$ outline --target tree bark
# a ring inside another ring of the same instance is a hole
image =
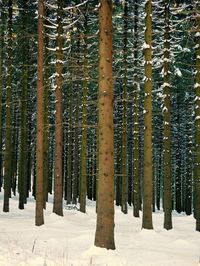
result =
[[[5,166],[4,179],[4,198],[3,211],[5,212],[9,212],[9,199],[11,195],[11,184],[12,176],[11,178],[12,172],[11,170],[12,166],[11,164],[12,160],[12,123],[11,119],[12,113],[12,92],[13,70],[13,58],[12,43],[13,45],[12,38],[13,31],[12,26],[12,20],[13,12],[12,8],[13,3],[12,0],[8,0],[8,23],[7,50],[8,57],[7,66],[7,89],[6,94],[7,92],[6,99],[6,123],[5,144],[5,163],[4,168]]]
[[[63,177],[63,165],[62,167],[63,159],[63,124],[62,109],[63,111],[62,102],[62,87],[63,79],[62,75],[63,67],[63,28],[62,24],[63,14],[63,0],[58,0],[57,23],[58,27],[57,32],[57,38],[56,43],[57,41],[56,62],[56,88],[55,93],[56,99],[55,128],[55,166],[54,189],[54,197],[53,212],[58,215],[63,216],[63,181],[62,183]]]
[[[44,14],[44,4],[43,0],[39,0],[38,3],[38,53],[37,74],[38,72],[37,81],[37,129],[36,152],[36,211],[35,224],[38,226],[44,224],[43,205],[43,160],[44,156],[43,151],[43,109],[44,111],[43,102],[43,89],[44,91],[43,84],[43,41],[44,43],[43,36],[43,32],[44,28],[43,24]]]
[[[127,43],[128,41],[127,36],[128,24],[127,26],[128,6],[127,1],[125,0],[124,3],[124,16],[123,20],[124,24],[123,33],[123,63],[124,67],[123,72],[123,87],[122,100],[123,104],[122,113],[123,116],[122,121],[122,190],[121,205],[121,209],[123,213],[127,214],[128,210],[127,205],[128,195],[128,191],[127,170],[127,82],[128,84],[127,75]]]
[[[138,48],[139,50],[138,43],[138,19],[139,15],[138,10],[138,1],[136,0],[134,6],[134,65],[135,69],[134,76],[134,95],[133,118],[134,122],[133,131],[133,205],[134,203],[133,209],[133,213],[134,217],[139,217],[140,203],[140,188],[139,167],[139,98],[139,80],[137,68],[138,68]]]
[[[151,0],[147,0],[145,4],[145,10],[146,14],[145,19],[145,45],[144,49],[145,65],[145,81],[144,88],[145,92],[144,107],[144,168],[143,189],[143,213],[142,228],[147,229],[153,229],[152,218],[152,189],[153,185],[152,170],[152,45],[152,5]]]
[[[195,173],[195,211],[196,227],[196,231],[200,231],[200,17],[198,13],[199,12],[195,12],[196,18],[196,32],[195,36],[196,40],[195,44],[196,52],[196,69],[195,88],[196,90],[195,113],[196,119],[195,117],[196,136],[195,134],[196,150]],[[197,10],[199,11],[199,7]]]
[[[172,212],[171,177],[171,107],[170,84],[170,29],[169,15],[170,9],[170,0],[165,0],[164,7],[165,24],[164,41],[164,74],[163,95],[164,99],[163,114],[163,119],[164,123],[163,128],[164,128],[163,137],[163,150],[164,172],[164,196],[163,200],[164,212],[164,228],[168,230],[172,228]]]
[[[84,70],[83,92],[82,101],[82,133],[81,154],[81,167],[80,186],[80,211],[84,213],[86,212],[86,204],[87,184],[87,107],[88,87],[88,70],[87,49],[87,36],[86,38],[87,32],[87,16],[85,16],[84,29],[84,35],[85,35],[83,39],[84,45],[84,61],[83,66]]]
[[[95,243],[96,246],[109,249],[115,249],[114,236],[114,140],[113,117],[113,86],[112,63],[112,0],[100,0],[99,15],[99,28],[100,32],[99,41],[99,83],[98,106],[98,121],[99,153],[98,194],[97,222],[96,226]]]

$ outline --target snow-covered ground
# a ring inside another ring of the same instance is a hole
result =
[[[195,221],[192,216],[179,215],[173,212],[173,221],[174,229],[170,231],[163,230],[163,212],[157,212],[153,215],[154,225],[154,230],[141,230],[141,219],[133,218],[131,208],[128,215],[124,215],[119,208],[116,208],[115,229],[115,235],[116,251],[111,251],[93,247],[96,222],[95,206],[93,202],[88,201],[87,214],[83,214],[74,209],[70,210],[65,209],[63,218],[52,213],[52,203],[48,203],[45,213],[45,225],[37,228],[34,224],[35,201],[30,198],[24,210],[17,210],[18,199],[13,197],[10,201],[10,212],[6,213],[0,212],[0,265],[5,266],[63,266],[158,266],[195,266],[200,265],[200,233],[195,231]],[[0,194],[1,210],[3,204],[2,193]]]

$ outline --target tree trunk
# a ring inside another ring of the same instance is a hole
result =
[[[83,92],[82,101],[82,141],[81,146],[82,144],[81,151],[81,167],[80,186],[80,211],[84,213],[86,212],[86,204],[87,184],[87,107],[88,87],[88,70],[87,49],[87,36],[86,38],[87,30],[87,16],[85,16],[84,29],[84,33],[85,35],[83,39],[84,45],[84,61],[83,66],[84,70]]]
[[[4,168],[5,166],[4,179],[4,198],[3,211],[5,212],[9,212],[9,199],[11,195],[11,177],[12,173],[11,169],[12,165],[11,166],[12,158],[12,123],[11,118],[12,114],[12,105],[11,107],[12,99],[12,92],[13,70],[13,65],[12,36],[13,32],[12,25],[12,14],[13,16],[12,10],[13,12],[12,7],[13,3],[12,0],[8,0],[8,25],[7,46],[7,52],[8,56],[7,67],[7,89],[6,94],[7,92],[6,99],[6,123],[5,144],[5,163]]]
[[[53,212],[58,215],[63,216],[63,181],[62,183],[63,177],[63,169],[62,165],[63,161],[63,124],[62,109],[63,111],[62,102],[62,87],[63,79],[62,75],[63,67],[63,28],[62,24],[63,14],[63,0],[58,0],[57,22],[58,28],[57,33],[57,37],[56,66],[56,88],[55,93],[56,99],[55,128],[55,165],[54,188],[54,197]]]
[[[127,41],[128,43],[127,34],[128,27],[127,23],[128,9],[127,1],[125,0],[124,3],[124,15],[123,22],[124,20],[123,37],[123,69],[123,78],[123,87],[122,100],[123,104],[122,113],[123,116],[122,121],[122,192],[121,205],[121,209],[123,213],[127,214],[128,209],[127,208],[128,192],[127,171],[127,81],[128,83],[127,76]]]
[[[99,176],[98,185],[98,197],[97,220],[95,239],[95,245],[99,247],[110,249],[115,249],[114,236],[114,140],[113,117],[113,86],[112,63],[112,0],[100,0],[99,15],[99,28],[100,32],[99,41],[99,84],[98,107],[98,127],[99,161],[98,165],[99,169],[98,178]]]
[[[152,188],[153,184],[152,171],[152,45],[152,5],[151,0],[147,0],[145,4],[145,10],[146,14],[145,19],[145,44],[144,48],[145,64],[145,81],[144,88],[145,92],[144,107],[144,168],[143,189],[143,213],[142,228],[147,229],[153,229],[152,218]]]
[[[170,30],[169,14],[170,10],[170,0],[165,0],[164,12],[165,20],[164,44],[164,73],[163,96],[164,100],[163,113],[163,119],[164,123],[163,128],[164,128],[163,137],[163,150],[164,172],[164,196],[163,200],[164,212],[164,228],[168,230],[172,228],[172,212],[171,177],[171,117],[170,119],[171,113],[171,108],[170,85]]]
[[[44,111],[43,102],[43,89],[44,91],[43,84],[43,41],[44,43],[43,36],[43,32],[44,28],[43,24],[44,14],[44,4],[43,0],[39,0],[38,3],[38,53],[37,74],[38,72],[37,81],[37,129],[36,152],[36,211],[35,224],[38,226],[44,224],[43,205],[43,154],[43,109]]]
[[[3,165],[2,146],[2,141],[3,123],[2,115],[3,109],[2,103],[3,87],[3,81],[4,77],[3,72],[3,67],[4,59],[3,61],[4,56],[4,52],[5,42],[4,44],[5,36],[5,18],[6,20],[5,14],[2,10],[1,13],[1,18],[0,35],[1,39],[0,48],[0,152],[0,190],[0,192],[2,187],[3,181]],[[2,6],[4,6],[5,5],[5,1],[2,1]]]
[[[138,65],[138,48],[139,50],[138,43],[138,19],[139,15],[138,10],[138,1],[136,0],[134,6],[134,64],[135,68],[134,79],[134,95],[133,118],[134,122],[133,131],[133,202],[134,206],[133,209],[133,213],[134,217],[139,217],[140,203],[140,188],[139,167],[139,106],[138,108],[139,102],[139,79],[137,71]]]
[[[200,231],[200,17],[196,11],[196,35],[195,33],[196,43],[195,47],[196,49],[196,74],[195,87],[196,91],[195,106],[195,112],[196,120],[195,118],[196,134],[195,138],[196,146],[196,152],[195,173],[195,211],[196,227],[196,231]],[[199,10],[199,9],[200,8],[196,9]]]
[[[22,90],[20,100],[21,98],[21,116],[20,137],[20,147],[19,168],[18,184],[19,198],[19,209],[24,209],[24,204],[26,200],[27,188],[26,184],[27,180],[27,151],[28,153],[27,146],[27,136],[28,138],[27,131],[27,126],[28,128],[27,121],[28,123],[27,116],[27,110],[28,88],[28,66],[27,68],[28,62],[27,58],[28,54],[28,46],[27,39],[22,39],[22,63],[24,66],[22,71],[23,75],[22,84],[21,83]],[[26,16],[27,11],[23,10],[22,10],[21,14],[22,26],[22,32],[23,36],[27,35],[26,30],[27,32],[27,14]],[[23,6],[24,8],[28,8],[27,4],[26,6],[26,1],[24,1]]]

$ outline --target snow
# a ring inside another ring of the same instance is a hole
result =
[[[166,82],[164,82],[161,87],[161,88],[170,87],[172,86],[168,83]]]
[[[178,75],[176,76],[182,77],[182,73],[179,68],[175,68],[175,75]]]
[[[200,87],[200,83],[195,83],[194,86],[195,89]]]
[[[95,205],[92,201],[87,201],[87,213],[84,214],[75,209],[68,209],[64,205],[64,217],[60,217],[52,213],[52,198],[45,211],[45,225],[37,228],[34,224],[34,218],[35,204],[34,200],[30,198],[24,210],[17,210],[18,202],[17,197],[13,197],[10,201],[10,213],[0,213],[0,265],[5,266],[11,266],[15,265],[24,266],[86,266],[90,265],[95,266],[182,266],[195,266],[199,265],[200,251],[200,233],[195,231],[195,219],[191,216],[187,216],[173,212],[173,221],[174,229],[169,231],[163,229],[163,212],[159,211],[153,214],[154,230],[141,230],[141,218],[134,218],[132,215],[132,210],[130,207],[128,215],[123,214],[117,206],[115,213],[115,236],[116,250],[114,251],[98,248],[93,245],[96,223]],[[3,203],[3,196],[1,192],[0,196],[1,208]]]
[[[150,45],[145,42],[144,42],[142,46],[143,49],[149,49],[150,47]]]

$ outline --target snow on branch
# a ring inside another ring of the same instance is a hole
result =
[[[78,4],[74,6],[70,6],[63,9],[65,11],[73,9],[78,8],[83,5],[84,5],[89,1],[87,0],[82,3]]]
[[[143,49],[149,49],[150,47],[150,45],[145,42],[144,42],[142,46]]]

